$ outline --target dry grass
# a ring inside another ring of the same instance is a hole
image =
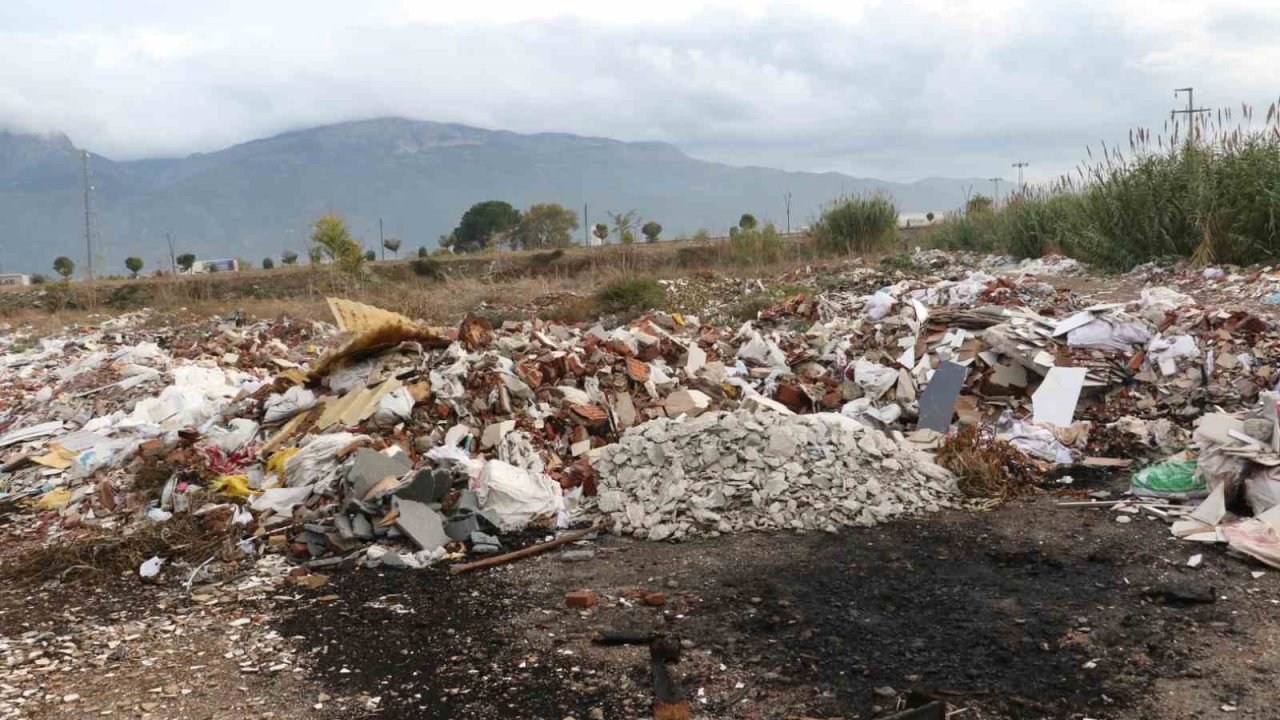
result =
[[[1006,500],[1035,491],[1040,473],[1035,461],[1006,441],[999,440],[977,427],[964,427],[944,439],[936,454],[936,462],[956,475],[960,491],[967,497]]]
[[[154,556],[160,556],[171,562],[180,559],[199,564],[216,555],[226,558],[235,557],[237,539],[229,533],[225,519],[205,516],[178,515],[163,523],[148,522],[130,534],[121,535],[117,532],[102,532],[59,540],[27,552],[0,569],[0,577],[19,584],[37,583],[56,580],[105,584],[125,574],[136,573],[143,562]]]

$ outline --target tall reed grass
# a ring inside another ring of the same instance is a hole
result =
[[[930,243],[935,246],[1006,253],[1020,257],[1034,257],[1053,252],[1070,255],[1103,268],[1123,270],[1146,261],[1171,257],[1186,258],[1198,263],[1252,264],[1280,259],[1280,111],[1273,102],[1262,125],[1254,125],[1253,110],[1245,104],[1237,114],[1226,109],[1202,118],[1188,127],[1173,123],[1161,135],[1144,128],[1130,134],[1128,152],[1104,145],[1096,156],[1091,148],[1075,172],[1041,188],[1023,192],[986,217],[975,212],[942,220],[931,232]]]

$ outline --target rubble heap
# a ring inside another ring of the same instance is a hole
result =
[[[679,539],[705,534],[782,529],[835,531],[840,525],[870,526],[906,514],[947,508],[956,496],[954,477],[912,447],[900,433],[891,436],[835,413],[796,416],[783,412],[740,411],[708,413],[697,418],[660,419],[627,431],[618,443],[602,449],[592,463],[601,476],[597,507],[612,519],[616,531],[650,540]]]

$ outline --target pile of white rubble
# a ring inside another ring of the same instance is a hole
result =
[[[834,531],[840,526],[870,526],[900,516],[952,506],[959,498],[953,476],[897,433],[892,437],[839,414],[792,415],[766,411],[756,413],[743,411],[707,413],[696,418],[657,419],[628,430],[617,443],[602,448],[591,462],[600,475],[598,509],[612,521],[615,532],[653,540],[677,540],[704,534],[781,529]]]

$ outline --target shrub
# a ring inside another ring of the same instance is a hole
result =
[[[662,231],[662,225],[655,221],[650,220],[641,227],[641,232],[648,243],[653,243],[657,242]]]
[[[274,268],[274,260],[269,257],[263,259],[262,264],[262,268],[266,270],[270,270]]]
[[[870,196],[842,198],[826,207],[810,232],[821,245],[831,250],[847,252],[866,252],[881,249],[891,245],[896,236],[898,216],[896,205],[888,196],[876,194]]]
[[[660,309],[666,305],[666,290],[658,281],[648,278],[636,278],[614,282],[604,286],[596,294],[596,302],[604,313],[619,313],[636,310]]]
[[[755,229],[757,226],[757,221],[753,214],[745,213],[740,218],[738,224],[738,229],[746,231]]]
[[[1052,253],[1071,254],[1076,251],[1075,241],[1082,235],[1085,225],[1084,210],[1080,196],[1070,194],[1033,193],[1014,198],[999,214],[995,226],[995,248],[1001,252],[1020,258],[1037,258]]]
[[[762,229],[744,229],[734,233],[729,241],[731,262],[738,264],[772,264],[784,258],[786,247],[785,243],[778,234],[771,222]]]
[[[996,217],[992,213],[954,216],[945,218],[931,226],[925,238],[925,244],[930,247],[951,250],[960,250],[984,252],[992,252],[995,248]]]
[[[281,260],[284,265],[292,266],[298,261],[298,253],[291,251],[284,251],[281,255]]]
[[[443,264],[438,260],[430,257],[420,256],[411,261],[410,265],[413,272],[418,276],[423,277],[439,279],[443,277]]]

